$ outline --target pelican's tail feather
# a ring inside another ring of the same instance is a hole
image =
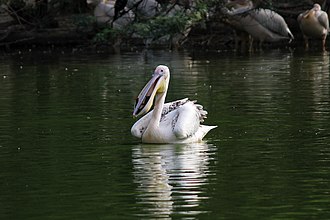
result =
[[[199,140],[202,141],[202,140],[210,130],[217,128],[218,126],[201,125],[200,125],[200,127],[196,135],[198,138],[199,136]]]

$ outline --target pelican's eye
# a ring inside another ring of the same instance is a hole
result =
[[[165,78],[166,80],[168,76],[168,73],[165,71],[167,70],[161,69],[160,68],[159,74]]]

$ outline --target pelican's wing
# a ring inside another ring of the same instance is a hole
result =
[[[258,21],[261,25],[275,33],[276,33],[284,37],[290,38],[294,38],[285,21],[283,17],[277,13],[271,10],[267,9],[255,9],[250,12],[251,16]]]
[[[149,112],[146,115],[141,118],[132,126],[131,131],[132,135],[138,138],[142,138],[142,136],[146,129],[151,119],[152,114],[153,110]],[[189,102],[187,97],[183,99],[167,103],[165,103],[163,109],[161,119],[161,121],[171,112],[177,109],[181,106],[188,102]]]
[[[189,102],[188,98],[184,98],[184,99],[179,100],[168,103],[166,103],[164,104],[162,113],[161,120],[168,114],[174,110],[175,110],[182,106],[188,102]]]
[[[172,122],[173,128],[173,132],[178,139],[183,139],[188,138],[195,134],[198,130],[200,127],[200,123],[204,121],[204,118],[206,118],[207,112],[203,109],[201,105],[197,105],[193,102],[189,101],[178,109],[176,117],[172,119],[174,120]]]
[[[322,11],[317,18],[318,18],[319,23],[326,29],[329,30],[329,22],[327,13]]]

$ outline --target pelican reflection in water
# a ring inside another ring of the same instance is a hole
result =
[[[131,131],[132,135],[138,138],[141,138],[143,143],[187,143],[200,142],[209,131],[217,126],[200,125],[206,117],[207,113],[203,108],[203,106],[197,104],[193,101],[188,100],[187,98],[164,104],[168,88],[170,77],[170,72],[168,67],[164,65],[159,65],[155,70],[149,82],[145,86],[137,97],[134,109],[133,116],[138,116],[147,113],[154,103],[154,109],[139,120],[132,126]]]
[[[216,149],[215,145],[203,143],[182,144],[176,145],[172,144],[160,145],[137,145],[132,148],[132,158],[134,182],[137,186],[137,195],[136,199],[138,206],[142,208],[139,211],[139,217],[159,218],[168,219],[174,214],[180,214],[186,217],[191,217],[208,211],[201,204],[209,199],[207,195],[207,186],[210,182],[210,176],[214,175],[210,167],[214,158],[214,154]]]

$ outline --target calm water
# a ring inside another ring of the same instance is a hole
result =
[[[195,54],[190,52],[144,51],[107,55],[57,55],[45,53],[27,54],[0,58],[0,219],[217,219],[330,219],[330,127],[329,54],[315,52],[310,54],[277,50],[249,55],[239,55],[232,53]],[[159,64],[167,64],[172,70],[172,74],[167,101],[187,97],[198,100],[210,114],[205,124],[220,126],[208,134],[204,143],[184,145],[144,145],[130,135],[130,127],[136,121],[131,117],[134,99],[151,75],[154,67]]]

